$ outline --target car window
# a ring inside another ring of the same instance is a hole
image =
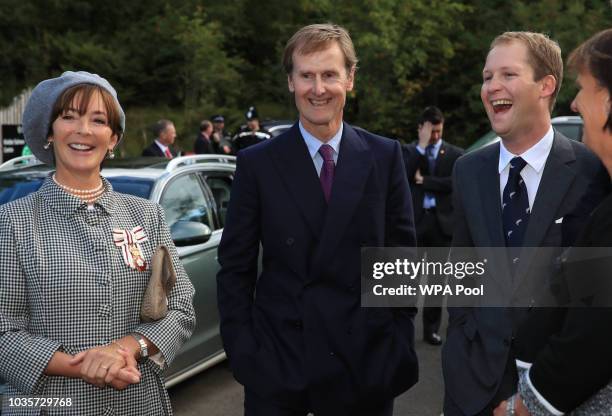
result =
[[[132,195],[147,199],[149,198],[153,185],[153,181],[146,179],[138,179],[126,176],[107,177],[112,186],[114,191]]]
[[[233,174],[228,172],[229,173],[206,173],[204,176],[204,180],[209,187],[214,198],[220,228],[224,227],[228,207],[230,198],[231,187],[233,178]]]
[[[189,221],[198,222],[213,228],[212,223],[212,213],[199,180],[194,173],[180,176],[169,182],[164,191],[160,200],[160,204],[164,209],[168,226],[170,227],[178,221]]]
[[[557,130],[562,134],[571,139],[581,141],[582,137],[581,136],[581,129],[582,125],[578,124],[557,124],[553,127]]]
[[[29,179],[21,178],[16,179],[14,178],[0,178],[0,205],[10,202],[28,195],[38,190],[42,184],[44,178]]]

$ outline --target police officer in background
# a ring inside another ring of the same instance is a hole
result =
[[[268,139],[272,138],[271,133],[261,127],[259,121],[257,110],[254,106],[250,106],[245,115],[247,121],[247,125],[242,127],[240,131],[232,138],[234,154],[240,150]]]
[[[230,136],[228,132],[224,130],[225,124],[223,115],[215,115],[211,118],[213,125],[212,142],[215,153],[220,154],[232,154],[232,150],[230,140]]]

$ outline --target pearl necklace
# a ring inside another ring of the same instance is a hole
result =
[[[58,182],[55,173],[52,177],[53,181],[65,191],[76,196],[84,202],[88,204],[91,204],[97,200],[106,190],[104,187],[104,183],[101,181],[100,185],[94,189],[86,190],[77,189],[69,187]]]
[[[87,196],[95,194],[99,194],[101,190],[103,190],[104,183],[101,180],[100,185],[93,189],[85,190],[78,189],[69,187],[60,183],[56,178],[56,177],[55,173],[52,177],[53,181],[59,186],[66,191],[73,194]]]

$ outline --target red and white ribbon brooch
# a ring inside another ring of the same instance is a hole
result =
[[[121,249],[123,259],[128,266],[139,271],[146,271],[147,265],[140,244],[148,240],[141,225],[135,227],[131,230],[113,229],[113,238],[115,245]]]

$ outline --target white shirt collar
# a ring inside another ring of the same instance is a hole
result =
[[[508,165],[511,159],[517,156],[522,157],[527,163],[530,166],[539,174],[540,174],[546,162],[548,156],[552,147],[554,136],[554,132],[552,126],[550,126],[546,134],[536,144],[520,155],[516,155],[507,150],[502,141],[500,141],[500,152],[498,169],[498,173],[501,173]]]
[[[308,132],[304,127],[300,120],[299,125],[300,131],[308,148],[311,158],[314,158],[322,144],[327,144],[331,146],[336,154],[339,154],[339,148],[342,135],[343,131],[343,123],[340,124],[340,128],[332,138],[326,143],[324,143]]]
[[[160,149],[165,153],[166,149],[168,149],[168,146],[166,146],[160,142],[159,143],[158,139],[155,139],[155,142]]]

